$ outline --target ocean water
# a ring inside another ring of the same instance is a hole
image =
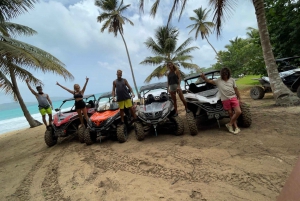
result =
[[[23,112],[20,107],[16,107],[18,108],[9,109],[5,110],[6,109],[0,111],[0,134],[4,134],[5,133],[22,129],[28,128],[30,127],[26,119],[23,114]],[[42,123],[42,118],[39,112],[38,108],[38,104],[36,101],[36,104],[27,106],[27,108],[32,117]],[[74,101],[68,101],[63,105],[62,110],[62,111],[70,109],[74,104]],[[62,100],[58,101],[54,101],[52,102],[54,109],[60,107],[62,103]],[[154,90],[150,92],[155,96],[158,96],[161,92],[163,90],[157,89],[159,90]],[[138,99],[135,88],[133,90],[135,94],[135,99]],[[97,100],[101,93],[97,94],[95,94]],[[181,86],[181,88],[184,89],[184,84],[182,81]],[[57,113],[53,109],[53,115]],[[46,119],[48,120],[48,118],[46,115]]]
[[[0,111],[0,134],[6,133],[8,132],[26,128],[30,127],[20,107],[16,107],[18,108],[9,109],[5,110],[5,109]],[[27,106],[27,109],[33,118],[37,120],[42,123],[42,117],[38,109],[38,103],[34,105]],[[74,101],[68,101],[63,105],[62,110],[63,111],[69,109],[74,105]],[[54,108],[59,108],[62,103],[62,101],[53,101],[52,103]],[[56,113],[53,109],[53,114],[57,114]],[[48,116],[46,116],[47,121],[48,120]]]

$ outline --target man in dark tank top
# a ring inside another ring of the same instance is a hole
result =
[[[117,70],[117,79],[113,81],[113,85],[112,94],[114,98],[115,99],[113,100],[118,102],[120,110],[121,122],[124,123],[124,108],[126,108],[130,109],[131,113],[133,116],[135,121],[137,117],[132,107],[132,104],[131,97],[128,90],[129,89],[132,95],[132,98],[136,97],[135,96],[131,87],[127,81],[126,79],[122,78],[122,72],[121,70]],[[117,96],[117,100],[116,99]]]

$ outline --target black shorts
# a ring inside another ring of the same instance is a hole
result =
[[[86,107],[86,105],[84,101],[82,100],[78,100],[80,101],[75,101],[75,109],[77,110],[78,109],[82,109]]]

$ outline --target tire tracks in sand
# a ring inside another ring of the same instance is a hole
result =
[[[200,160],[181,158],[180,156],[176,156],[176,160],[191,164],[193,167],[189,172],[181,169],[173,168],[167,168],[162,165],[155,163],[131,157],[127,155],[121,155],[117,153],[110,147],[105,147],[105,151],[101,152],[101,155],[97,155],[91,152],[85,152],[85,156],[87,161],[91,160],[95,163],[95,167],[106,171],[110,170],[117,171],[125,171],[134,174],[156,178],[161,178],[169,180],[176,180],[195,182],[200,182],[208,184],[215,182],[224,182],[242,190],[252,191],[262,195],[266,195],[265,191],[268,190],[274,193],[279,193],[280,186],[284,183],[284,179],[281,174],[277,173],[263,174],[252,173],[239,169],[235,172],[224,172],[220,174],[210,171],[212,161],[209,162],[209,166],[199,162]],[[229,168],[227,164],[222,164],[218,163],[216,166]]]
[[[46,200],[69,200],[68,198],[64,198],[63,195],[62,190],[59,186],[57,178],[58,176],[57,170],[60,162],[66,150],[69,146],[66,144],[63,146],[49,148],[41,154],[41,157],[37,161],[37,162],[32,165],[32,167],[26,175],[20,184],[12,195],[6,197],[7,200],[15,201],[17,200],[28,201],[33,200],[32,189],[34,186],[33,182],[36,175],[39,170],[43,172],[42,168],[47,169],[43,178],[38,179],[43,181],[41,185],[42,189],[42,194]],[[34,189],[35,191],[41,189]]]

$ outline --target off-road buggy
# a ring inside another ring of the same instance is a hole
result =
[[[300,69],[298,68],[300,65],[300,57],[287,57],[289,58],[285,58],[277,59],[276,62],[278,66],[279,75],[281,78],[283,82],[291,91],[296,92],[297,92],[297,96],[300,97]],[[264,77],[259,78],[258,81],[260,82],[261,86],[255,86],[251,88],[250,93],[250,97],[255,100],[261,99],[264,97],[265,93],[272,92],[270,84],[269,77],[264,76]]]
[[[200,73],[198,73],[184,78],[185,86],[185,93],[183,94],[187,103],[188,108],[191,112],[196,119],[197,117],[200,122],[212,119],[216,119],[220,128],[219,120],[226,118],[230,118],[228,112],[224,110],[221,100],[218,88],[214,85],[206,82],[200,77]],[[240,101],[240,105],[242,112],[240,116],[237,121],[239,125],[245,127],[249,127],[252,122],[250,109],[248,105]],[[211,79],[214,80],[220,77],[220,70],[215,70],[204,73],[207,79]]]
[[[53,121],[51,125],[47,129],[45,133],[45,143],[50,147],[56,144],[57,142],[58,137],[66,137],[70,135],[78,136],[79,141],[83,143],[84,141],[84,132],[85,128],[84,126],[83,126],[79,128],[78,127],[81,123],[78,115],[75,109],[75,105],[68,109],[63,110],[62,108],[70,102],[76,103],[74,98],[70,98],[62,101],[62,103],[59,108],[54,109],[57,113],[53,115]],[[96,99],[95,95],[91,94],[93,95],[87,95],[83,96],[83,99],[86,103],[88,116],[91,116],[95,111],[95,103]],[[85,119],[84,118],[85,123],[85,126],[87,125]]]
[[[156,137],[157,135],[157,129],[160,127],[168,128],[170,130],[176,135],[182,135],[184,131],[184,127],[183,120],[178,116],[174,117],[175,112],[173,102],[168,93],[167,86],[167,82],[159,82],[161,83],[156,83],[143,86],[140,89],[141,94],[140,101],[136,108],[138,120],[135,123],[135,128],[136,138],[140,141],[144,139],[146,134],[145,130],[152,126],[154,129]]]
[[[125,142],[128,137],[128,131],[131,125],[131,118],[132,116],[130,110],[126,108],[124,110],[124,122],[125,123],[121,124],[121,120],[120,111],[118,103],[113,101],[112,93],[109,92],[101,94],[96,103],[96,112],[90,117],[91,123],[84,132],[84,140],[87,145],[91,145],[99,138],[101,142],[101,137],[109,137],[112,139],[117,139],[121,143]],[[135,107],[133,105],[133,110]]]

